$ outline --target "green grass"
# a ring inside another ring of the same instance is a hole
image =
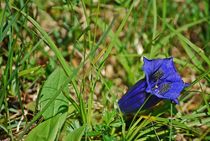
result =
[[[209,102],[210,98],[210,25],[209,4],[208,0],[202,1],[194,1],[188,0],[180,2],[176,1],[137,0],[131,1],[116,0],[112,1],[73,0],[59,1],[16,1],[2,0],[0,4],[0,99],[0,140],[8,139],[13,140],[19,140],[24,139],[28,141],[33,140],[103,140],[107,141],[116,140],[132,141],[153,140],[179,140],[183,138],[187,140],[209,140],[210,112]],[[186,82],[191,83],[190,87],[186,88],[179,98],[180,104],[176,105],[168,101],[163,101],[153,108],[146,110],[140,110],[134,115],[124,115],[120,112],[117,102],[128,88],[144,77],[144,73],[141,69],[143,64],[143,56],[150,58],[161,58],[173,56],[178,71]]]

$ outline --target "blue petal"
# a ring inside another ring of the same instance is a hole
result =
[[[146,77],[147,85],[148,85],[146,90],[147,90],[148,93],[151,93],[152,89],[153,88],[155,84],[157,79],[158,79],[158,80],[167,76],[168,74],[167,75],[168,70],[166,66],[168,66],[169,70],[171,68],[173,69],[173,67],[171,67],[171,62],[172,58],[160,59],[156,59],[150,60],[144,57],[144,62],[143,69],[145,73]]]
[[[138,111],[138,110],[142,105],[144,102],[146,98],[146,93],[140,93],[130,98],[126,99],[125,99],[122,98],[120,102],[119,100],[119,106],[122,112],[125,113],[133,113],[137,111]],[[126,100],[125,101],[121,103],[121,101],[124,101],[122,100]]]
[[[158,97],[154,95],[150,95],[149,99],[148,100],[145,104],[143,108],[144,109],[150,108],[154,106],[162,100],[164,99]]]
[[[176,103],[178,103],[177,97],[178,98],[180,94],[180,93],[185,87],[190,86],[183,82],[183,81],[177,71],[173,62],[173,58],[169,58],[161,59],[156,59],[150,60],[146,58],[144,58],[144,62],[143,69],[145,73],[146,78],[137,82],[134,86],[130,88],[126,94],[120,99],[118,103],[120,108],[122,112],[126,114],[129,113],[133,113],[137,111],[140,107],[144,108],[142,109],[149,108],[155,105],[160,101],[164,99],[172,100]],[[146,99],[148,99],[147,103]]]
[[[160,98],[174,100],[172,101],[177,102],[176,100],[185,86],[184,82],[182,81],[181,77],[177,72],[175,66],[173,62],[173,58],[171,57],[172,58],[159,59],[155,59],[151,60],[144,58],[144,64],[143,69],[145,73],[146,77],[147,85],[146,92],[149,93],[150,93]]]
[[[141,80],[137,82],[134,86],[130,88],[124,96],[120,99],[118,103],[120,108],[122,112],[126,113],[130,113],[134,112],[143,104],[145,99],[146,99],[147,96],[145,90],[146,86],[146,82],[145,80]]]
[[[157,71],[158,68],[162,65],[163,61],[163,59],[156,59],[150,60],[144,57],[143,60],[144,62],[143,69],[145,73],[145,74],[150,75],[154,73],[156,71]]]
[[[179,97],[180,93],[183,89],[184,87],[184,83],[182,82],[172,82],[174,83],[169,82],[165,82],[160,85],[158,86],[161,88],[159,88],[157,93],[155,93],[156,96],[160,98],[166,99],[173,100],[177,99]],[[164,88],[160,86],[166,85],[164,84],[167,84],[169,86],[167,90],[163,90]]]
[[[130,88],[126,94],[120,99],[118,103],[120,108],[122,112],[126,114],[131,113],[137,112],[140,107],[144,104],[144,107],[143,105],[142,109],[149,108],[157,104],[161,99],[157,97],[152,95],[148,100],[147,102],[145,101],[148,97],[150,94],[145,91],[147,85],[145,80],[139,80],[134,86]]]

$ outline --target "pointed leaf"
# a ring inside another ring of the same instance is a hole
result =
[[[71,132],[66,136],[63,138],[63,141],[80,141],[83,135],[86,128],[86,126],[81,126],[83,127],[78,128]]]
[[[26,141],[53,141],[55,140],[63,125],[66,119],[67,113],[61,115],[60,114],[56,115],[56,116],[49,119],[43,122],[36,127],[30,132],[26,138]]]
[[[57,68],[49,77],[44,84],[44,85],[41,92],[39,102],[40,110],[42,110],[49,101],[56,93],[63,84],[67,77],[65,73],[61,68]],[[48,109],[43,113],[44,118],[46,119],[54,116],[58,113],[60,112],[67,111],[68,105],[68,101],[66,97],[61,93],[57,96],[57,97],[54,102],[52,102]],[[63,91],[67,91],[65,92],[68,93],[68,87],[66,86]]]

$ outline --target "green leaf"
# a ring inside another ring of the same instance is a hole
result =
[[[63,141],[80,141],[83,135],[86,128],[86,126],[85,125],[81,126],[80,128],[78,128],[71,132],[63,138]]]
[[[63,125],[66,119],[67,113],[63,114],[59,114],[54,117],[51,118],[43,122],[36,127],[30,132],[26,138],[26,141],[53,141],[55,140]]]
[[[61,87],[64,81],[68,78],[65,73],[61,68],[57,68],[49,77],[44,84],[44,85],[41,92],[39,102],[40,110],[42,110],[45,106],[56,93]],[[43,115],[45,119],[49,118],[54,116],[60,112],[67,111],[68,105],[68,101],[66,97],[61,92],[42,115]],[[68,92],[68,88],[66,85],[65,88],[62,90],[65,91],[67,94]]]

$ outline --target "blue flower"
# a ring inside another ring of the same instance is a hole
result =
[[[180,93],[187,85],[185,84],[176,70],[173,60],[172,56],[171,58],[159,59],[154,59],[150,60],[144,57],[144,61],[143,70],[145,74],[145,79],[143,79],[139,81],[132,87],[128,90],[124,96],[120,99],[118,103],[120,108],[123,113],[133,113],[137,111],[142,105],[142,109],[149,108],[155,105],[160,101],[164,99],[174,101],[172,102],[178,103],[177,97],[178,98],[180,94]],[[147,102],[145,100],[148,98]]]
[[[123,113],[133,113],[137,111],[138,111],[138,109],[144,104],[144,109],[145,108],[148,108],[153,106],[158,103],[161,99],[155,96],[150,96],[150,94],[146,92],[147,83],[146,83],[145,79],[141,79],[143,80],[140,80],[132,87],[128,90],[124,96],[120,99],[118,103],[120,108]],[[145,104],[144,103],[145,102],[148,97],[149,97],[149,99]]]

